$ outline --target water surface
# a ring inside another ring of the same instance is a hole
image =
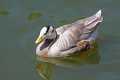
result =
[[[57,80],[120,80],[120,28],[119,24],[120,18],[120,9],[119,11],[120,5],[119,6],[120,1],[118,0],[65,0],[0,0],[0,80],[42,80],[46,79]],[[55,27],[69,23],[82,18],[82,17],[86,17],[90,16],[98,11],[100,9],[102,9],[103,13],[104,19],[103,23],[100,25],[99,34],[100,32],[98,44],[97,53],[95,54],[91,57],[83,55],[83,57],[64,60],[47,60],[52,62],[50,62],[38,61],[36,58],[35,54],[35,50],[36,46],[34,42],[39,33],[39,31],[44,25],[53,24],[57,26]],[[46,76],[42,75],[42,77],[40,73],[42,73],[46,75]],[[99,57],[96,56],[98,55]]]

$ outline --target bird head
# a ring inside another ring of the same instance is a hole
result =
[[[56,29],[52,26],[50,25],[48,26],[44,26],[40,31],[40,33],[36,41],[34,42],[37,44],[42,42],[46,39],[55,39],[57,35]]]

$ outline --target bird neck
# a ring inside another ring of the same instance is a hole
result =
[[[58,33],[56,36],[50,44],[48,49],[56,42],[59,37]]]

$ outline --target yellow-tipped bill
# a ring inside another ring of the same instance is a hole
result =
[[[35,42],[36,44],[40,43],[45,39],[41,36],[39,36]]]

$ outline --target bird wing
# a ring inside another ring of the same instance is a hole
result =
[[[100,9],[97,13],[92,16],[90,16],[90,17],[79,20],[71,24],[65,25],[64,26],[57,29],[58,34],[60,34],[60,36],[58,40],[54,43],[53,47],[59,47],[60,50],[62,50],[70,48],[70,47],[75,45],[77,41],[83,40],[89,38],[91,34],[95,31],[97,27],[96,25],[100,22],[102,22],[102,18],[103,19],[101,15],[101,11]]]
[[[92,31],[96,30],[97,26],[96,25],[101,22],[103,21],[102,13],[100,9],[97,13],[91,16],[77,21],[71,24],[80,28],[83,28],[83,33],[88,33]],[[83,26],[80,26],[81,23]]]
[[[101,22],[103,21],[102,13],[100,9],[97,13],[89,17],[76,21],[69,25],[70,26],[66,29],[68,30],[65,30],[63,34],[66,32],[69,34],[72,33],[70,34],[74,35],[74,37],[76,37],[80,40],[88,38],[92,33],[96,31],[98,26],[97,25]]]
[[[57,28],[56,29],[58,35],[62,34],[63,33],[69,28],[71,24],[67,24],[62,26],[61,26]]]

